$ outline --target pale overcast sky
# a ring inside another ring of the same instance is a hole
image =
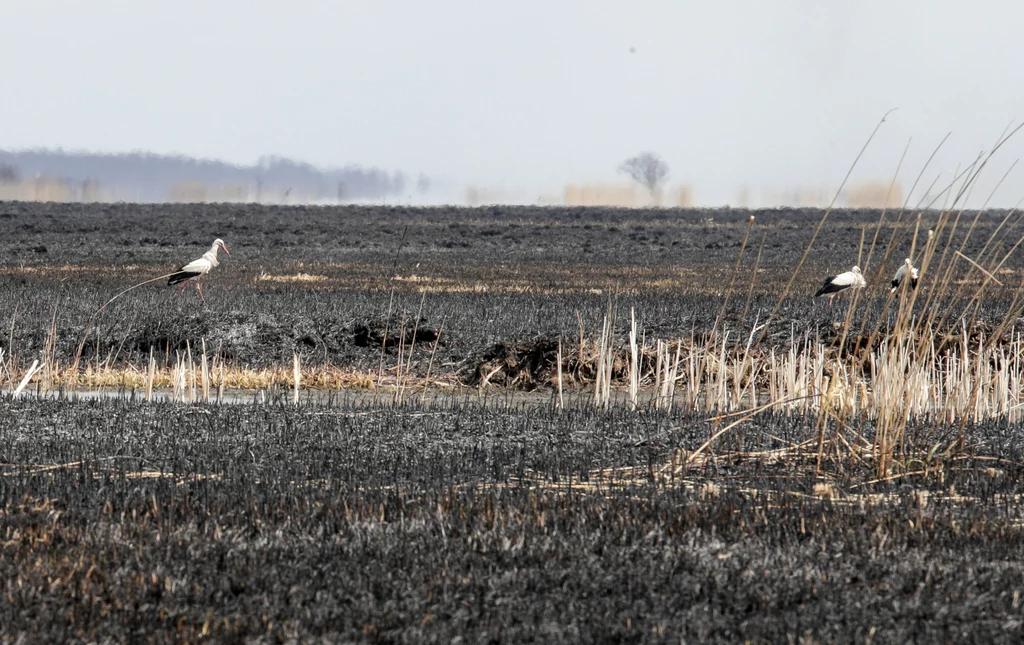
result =
[[[152,2],[127,1],[3,0],[0,4],[0,148],[55,147],[101,151],[150,150],[253,163],[263,154],[279,154],[329,167],[356,163],[450,178],[457,182],[540,192],[573,182],[617,180],[616,168],[623,159],[642,150],[656,150],[671,166],[670,181],[692,183],[701,204],[729,202],[742,184],[759,191],[800,185],[835,187],[881,115],[895,107],[855,176],[888,180],[909,138],[913,137],[905,186],[946,132],[953,132],[927,181],[986,150],[1010,122],[1024,120],[1023,4],[936,0],[784,1],[570,0],[293,1],[243,0]],[[991,187],[1024,149],[1024,132],[995,158],[990,181],[980,183],[976,195]],[[997,194],[996,202],[1010,206],[1024,196],[1024,169],[1019,169]]]

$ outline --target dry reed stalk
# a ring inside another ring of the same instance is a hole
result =
[[[585,335],[583,321],[578,309],[575,313],[578,324],[578,335],[579,339],[577,360],[579,365],[584,365],[584,357]]]
[[[707,351],[697,348],[692,331],[689,344],[690,350],[687,360],[687,372],[686,389],[684,398],[685,406],[692,410],[697,404],[700,389],[700,385],[703,379],[703,370],[704,364],[702,351]]]
[[[654,342],[654,355],[656,359],[654,367],[654,390],[653,399],[655,411],[663,407],[663,400],[665,397],[665,390],[668,386],[668,355],[669,351],[667,342],[659,339]]]
[[[381,343],[377,379],[378,384],[383,383],[386,345],[390,328],[390,320],[393,309],[394,291],[394,285],[392,284],[389,300],[388,310],[385,322],[385,329]]]
[[[299,354],[293,353],[293,381],[294,385],[293,392],[293,404],[297,406],[299,404],[299,400],[302,377]]]
[[[188,401],[190,405],[194,405],[196,401],[196,372],[190,346],[190,342],[186,340],[186,347],[187,367],[186,369],[188,389]]]
[[[971,324],[975,321],[982,302],[982,295],[985,289],[988,285],[988,279],[986,278],[972,296],[971,300],[968,304],[968,308],[974,307],[971,313]],[[1003,256],[1002,259],[989,270],[981,269],[984,274],[991,275],[997,273],[1013,253],[1024,241],[1024,236],[1021,236]],[[985,250],[994,238],[994,236],[990,236],[989,241],[986,242],[986,246],[978,255],[979,259],[985,257]],[[1001,227],[1007,221],[1010,215],[1016,211],[1020,204],[1024,199],[1022,199],[1007,216],[1000,225]],[[1002,240],[1000,238],[995,249],[993,249],[993,254],[997,253],[1001,246]],[[1016,221],[1019,225],[1024,219],[1024,215]]]
[[[598,347],[598,353],[596,359],[596,363],[594,393],[594,406],[600,408],[603,402],[602,396],[603,384],[605,371],[604,367],[607,323],[607,318],[605,318],[603,323],[601,335]]]
[[[904,211],[901,211],[896,221],[897,226],[893,228],[885,255],[876,274],[877,278],[881,276],[881,271],[892,256],[897,244],[897,236],[902,229],[901,224]],[[922,274],[930,273],[931,254],[934,250],[934,243],[927,247],[921,259],[920,266]],[[943,194],[948,194],[950,190],[961,177],[968,177],[973,164],[968,169],[955,174],[954,178],[947,187],[943,190]],[[869,338],[869,346],[873,346],[874,342],[878,337],[881,330],[880,326],[884,316],[885,311],[879,319]],[[920,212],[915,223],[915,234],[913,238],[911,256],[913,256],[913,249],[916,245],[916,232],[919,228],[920,222]],[[946,139],[944,138],[932,153],[925,165],[926,168]],[[948,218],[948,213],[946,217],[940,216],[940,233]],[[912,295],[907,310],[911,307],[917,296],[916,290]],[[861,326],[860,336],[863,337],[864,327],[868,321],[864,320]],[[918,183],[924,171],[924,167],[915,181],[914,186]],[[929,234],[929,242],[933,242],[932,230]],[[891,298],[886,304],[886,312],[891,304]],[[982,160],[980,155],[975,164]]]
[[[730,296],[734,288],[735,283],[750,234],[756,218],[752,214],[749,218],[748,225],[743,238],[732,273],[729,286],[724,295],[722,306],[716,318],[712,332],[712,335],[717,334],[719,325],[724,324],[724,320]]]
[[[156,374],[156,363],[154,357],[153,347],[150,345],[149,354],[149,358],[147,368],[147,376],[145,386],[145,394],[147,402],[151,402],[152,400],[154,382]]]
[[[35,359],[15,390],[14,391],[12,397],[14,398],[18,398],[31,379],[40,368],[38,359]]]
[[[416,340],[418,333],[419,324],[422,317],[422,313],[425,302],[426,290],[421,290],[421,299],[413,327],[412,338],[409,344],[409,350],[408,355],[405,360],[406,364],[404,370],[398,370],[407,378],[398,380],[396,392],[396,400],[400,401],[404,399],[404,391],[407,387],[406,383],[408,375],[412,370],[412,363]],[[401,366],[403,358],[403,354],[400,350],[399,355],[399,366]],[[404,339],[404,330],[403,332],[403,341]]]
[[[959,251],[955,251],[955,255],[965,260],[984,274],[985,276],[1001,286],[1003,286],[1002,282],[975,261]]]
[[[558,409],[564,409],[565,405],[563,390],[562,348],[562,340],[560,335],[558,343],[556,360],[557,370],[557,382],[558,404]]]
[[[172,401],[176,401],[180,400],[182,403],[186,403],[186,370],[184,358],[181,353],[176,351],[176,356],[175,365],[172,378]]]
[[[595,407],[606,409],[610,406],[611,396],[611,383],[614,366],[614,311],[613,304],[609,300],[608,311],[603,320],[602,329],[598,349],[594,396]]]
[[[679,368],[682,356],[682,343],[681,340],[676,343],[676,350],[671,370],[669,374],[667,398],[667,410],[671,411],[674,404],[675,394],[675,390],[679,377]]]
[[[952,263],[945,263],[949,248],[948,245],[942,255],[937,271],[942,277],[937,288],[930,292],[925,306],[927,313],[921,324],[921,329],[934,329],[937,311],[928,307],[933,297],[940,292],[948,293],[946,287],[952,275]],[[891,454],[890,448],[895,445],[894,438],[902,442],[903,428],[906,422],[906,417],[902,420],[883,415],[883,420],[880,426],[882,435],[876,448],[876,455],[879,451]],[[908,298],[900,298],[900,309],[897,315],[897,324],[889,336],[898,340],[908,333],[922,337],[926,336],[912,331],[910,313],[917,295],[915,290]],[[957,198],[952,201],[954,207],[961,197],[969,194],[971,186],[979,175],[981,170],[991,157],[991,152],[987,158],[979,154],[979,159],[962,173],[957,174],[950,186],[954,185],[959,178],[966,177],[964,184],[957,193]],[[962,208],[953,221],[952,225],[946,230],[951,217],[951,211],[941,215],[937,230],[939,234],[945,233],[950,240],[960,220]],[[931,257],[934,252],[939,239],[930,232],[921,263],[922,274],[930,270]],[[890,257],[894,250],[898,228],[893,230],[883,263]],[[879,337],[882,318],[880,318],[869,338],[868,347],[875,347],[875,340]],[[920,213],[915,222],[911,250],[911,258],[916,248],[917,237],[920,229]],[[975,217],[965,239],[961,244],[963,248],[974,229],[980,215],[980,211]],[[991,243],[1008,218],[1004,220],[986,243],[986,249]],[[886,469],[888,458],[882,458],[877,462],[880,469]],[[992,152],[1003,144],[1008,137],[1001,137]],[[940,319],[939,328],[950,312],[946,311]],[[849,325],[848,320],[844,327],[844,338]],[[891,296],[886,304],[886,311],[892,302]],[[865,321],[861,326],[861,337],[863,337]],[[874,240],[869,255],[874,253]],[[863,355],[858,362],[862,365],[864,360]],[[980,291],[975,293],[975,298],[980,297]],[[963,286],[958,287],[958,295]],[[978,268],[984,270],[979,264]]]
[[[629,396],[630,408],[634,410],[638,408],[638,400],[640,381],[640,374],[639,355],[637,343],[637,326],[635,313],[635,309],[631,307],[630,313],[631,319],[631,326],[629,336],[630,357],[628,378],[629,380]]]
[[[864,271],[869,271],[879,235],[887,213],[889,201],[898,180],[899,174],[908,152],[912,140],[908,140],[892,177],[883,207],[881,210],[866,260],[863,265]],[[919,181],[935,154],[950,135],[947,134],[922,169],[907,195],[898,215],[897,222],[901,219],[911,196]],[[880,274],[885,263],[884,259],[876,271],[875,280]],[[893,243],[890,239],[890,248]]]
[[[767,230],[762,236],[751,272],[751,276],[748,286],[746,298],[742,314],[738,320],[745,321],[750,310],[750,305],[753,298],[753,292],[757,279],[762,253],[767,236]],[[740,337],[737,335],[737,343]]]
[[[664,363],[664,358],[663,354],[667,352],[665,348],[665,341],[658,339],[655,345],[656,362],[653,400],[656,410],[661,408],[661,395],[663,379]]]
[[[988,250],[992,245],[1000,239],[1000,234],[1003,228],[1013,215],[1017,213],[1021,203],[1024,203],[1024,198],[1022,198],[1007,213],[993,232],[989,236],[981,250],[978,254],[979,259],[987,257]],[[1021,220],[1019,218],[1017,222],[1019,224]]]
[[[714,442],[730,430],[755,417],[762,412],[790,403],[792,400],[777,400],[749,411],[738,419],[724,427],[712,433],[710,437],[694,451],[683,454],[684,458],[680,460],[677,455],[672,461],[672,473],[676,475],[685,471],[689,464],[711,447]],[[730,415],[717,416],[707,420],[710,422],[716,422],[725,418]]]
[[[400,326],[399,337],[399,342],[397,350],[397,363],[395,367],[395,387],[393,393],[393,401],[397,403],[400,399],[401,385],[403,377],[403,371],[404,365],[403,360],[405,347],[406,327],[406,313],[403,312]]]
[[[893,109],[891,109],[880,119],[860,150],[848,170],[828,207],[813,232],[812,236],[783,291],[766,320],[766,327],[755,343],[755,346],[760,344],[770,327],[782,305],[789,294],[815,242],[830,214],[837,200],[862,156],[884,122]]]
[[[1018,301],[1020,300],[1021,290],[1019,288],[1015,290],[1013,301],[1002,321],[998,327],[998,332],[991,337],[995,339],[999,338],[1011,320],[1015,319],[1020,312]],[[945,322],[952,312],[947,309],[939,320],[938,327],[943,328]],[[987,281],[982,283],[982,287],[975,291],[972,302],[976,300],[980,302],[981,293]],[[954,254],[959,257],[965,257],[962,251],[966,244],[966,239],[961,244],[961,248],[955,251]],[[961,416],[961,439],[963,436],[967,416],[965,414]],[[937,313],[930,311],[926,324],[931,325]],[[966,279],[958,286],[956,294],[958,296],[966,284]],[[945,282],[952,273],[952,269],[948,267],[943,277]],[[1020,241],[1024,241],[1024,237],[1022,237],[1011,251],[1019,245]],[[980,169],[974,173],[973,177],[976,178],[980,172]],[[991,244],[994,235],[992,235],[986,245]],[[948,246],[942,255],[944,259],[948,251]],[[996,148],[1002,145],[1005,141],[1005,139],[997,144]],[[982,165],[988,161],[992,154],[991,152]],[[974,319],[974,314],[972,314],[971,322],[973,325]],[[1021,128],[1017,127],[1011,134],[1011,135]],[[992,270],[987,272],[983,270],[983,273],[991,274]],[[975,218],[975,222],[980,216],[980,212]],[[964,194],[964,189],[961,189],[960,193]],[[931,298],[926,303],[926,308],[931,299]],[[977,311],[977,307],[975,307],[975,312]],[[979,265],[977,268],[981,268]],[[977,264],[972,262],[972,264]],[[1001,261],[999,266],[1001,266]],[[994,153],[995,149],[992,152]],[[972,228],[973,231],[973,223]]]
[[[611,387],[612,383],[615,359],[615,342],[614,333],[615,329],[614,314],[613,312],[610,317],[605,320],[605,330],[603,334],[604,342],[604,347],[602,360],[604,371],[602,396],[603,406],[606,410],[610,405],[611,401]]]
[[[217,403],[221,403],[223,397],[225,385],[225,373],[224,360],[222,352],[222,342],[219,340],[215,367],[218,372],[217,399]]]
[[[200,374],[201,388],[201,399],[203,403],[208,403],[210,399],[210,382],[209,367],[205,339],[202,339],[202,349]]]
[[[57,334],[56,321],[59,304],[59,298],[54,306],[47,334],[43,344],[42,355],[43,367],[41,373],[42,389],[45,391],[52,389],[55,373],[58,368],[55,357],[57,340]]]
[[[7,356],[8,358],[6,368],[9,375],[12,380],[14,379],[14,373],[17,368],[18,361],[15,356],[13,350],[13,337],[18,311],[18,305],[16,304],[11,317],[11,323],[9,328],[9,332]]]
[[[390,292],[388,310],[385,323],[385,329],[381,343],[381,350],[377,378],[377,384],[383,383],[386,344],[390,330],[390,322],[393,309],[395,290],[395,279],[397,271],[397,266],[404,243],[408,228],[408,226],[406,226],[401,237],[394,257],[392,269],[388,282]],[[376,402],[376,393],[373,401]]]
[[[426,372],[422,394],[425,394],[430,384],[430,376],[436,353],[437,348],[443,332],[443,328],[446,320],[446,313],[443,317],[433,344],[432,343],[431,351]]]
[[[969,195],[977,178],[997,150],[1023,126],[1019,126],[1007,134],[1008,128],[1004,132],[988,154],[981,153],[977,160],[962,173],[966,176],[964,183],[959,190],[950,207],[950,212],[965,195]],[[939,270],[942,276],[939,283],[942,287],[946,287],[952,279],[952,272],[955,263],[950,255],[951,245],[946,244],[939,262]],[[935,228],[936,238],[934,244],[938,244],[952,214],[948,212],[941,216],[938,224]],[[953,220],[953,224],[946,236],[948,240],[952,240],[952,235],[956,230],[964,208],[960,208]],[[952,311],[946,310],[936,326],[942,328]],[[962,253],[973,229],[973,223],[971,229],[957,250]],[[953,296],[954,299],[958,298],[965,287],[966,281],[958,286]],[[934,318],[937,312],[931,312],[927,321],[927,326],[933,326]],[[926,299],[925,308],[927,312],[934,296],[934,292]],[[980,210],[979,215],[975,217],[975,223],[980,215]]]
[[[124,345],[127,341],[130,332],[134,324],[138,317],[138,310],[135,310],[131,321],[127,326],[120,342],[111,360],[111,363],[116,362],[119,357]]]
[[[79,368],[85,343],[91,331],[96,318],[106,307],[127,293],[139,287],[170,277],[173,273],[162,275],[131,286],[123,290],[111,298],[92,314],[86,324],[72,363],[71,370],[76,373]]]
[[[910,198],[937,154],[952,134],[948,132],[934,149],[917,175],[897,216],[887,245],[885,254],[872,277],[872,282],[881,279],[884,268],[889,262],[896,247],[897,237],[903,228],[903,216],[907,213]],[[868,255],[867,266],[873,257],[877,242],[877,238],[884,220],[887,209],[881,213]],[[896,183],[905,155],[909,149],[910,141],[909,141],[893,176],[892,185]],[[939,195],[947,195],[959,177],[959,173],[954,173],[954,178]],[[931,192],[932,188],[939,177],[938,175],[927,190],[926,195]],[[863,336],[865,320],[859,335]]]
[[[830,426],[826,417],[830,404],[838,397],[843,397],[850,389],[850,382],[840,377],[838,369],[833,369],[826,388],[823,360],[814,361],[815,391],[822,394],[823,398],[816,423],[818,428],[818,444],[816,472],[821,472],[826,444],[826,440],[835,441],[830,437],[825,437]],[[854,313],[860,300],[861,290],[854,290],[845,315],[838,343],[838,355],[842,357],[846,342],[852,322]],[[858,265],[862,262],[864,250],[866,229],[862,226],[858,251]]]

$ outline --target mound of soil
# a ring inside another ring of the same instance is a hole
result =
[[[407,346],[413,344],[431,343],[438,342],[440,337],[440,330],[429,326],[426,318],[420,316],[419,320],[401,320],[396,316],[392,316],[390,320],[386,319],[374,320],[355,323],[352,332],[352,343],[358,347],[392,348],[402,345]]]
[[[464,370],[464,382],[474,386],[492,384],[529,390],[552,383],[557,377],[557,365],[559,338],[552,336],[542,336],[531,340],[515,342],[498,342],[484,350],[480,356],[470,362],[472,366],[468,370]]]
[[[478,355],[470,359],[462,372],[463,382],[470,386],[498,385],[529,391],[545,386],[557,386],[559,337],[553,335],[541,335],[528,340],[510,341],[494,343]],[[563,384],[585,384],[596,380],[599,362],[598,349],[593,343],[586,343],[581,347],[579,343],[563,344],[561,365]],[[623,345],[612,348],[611,377],[613,381],[622,381],[628,378],[630,360],[629,349]],[[639,354],[639,368],[642,374],[650,374],[657,362],[657,356],[649,348]]]

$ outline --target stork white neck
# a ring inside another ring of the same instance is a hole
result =
[[[219,246],[216,241],[208,251],[203,254],[203,258],[207,259],[213,266],[219,266],[218,255]]]

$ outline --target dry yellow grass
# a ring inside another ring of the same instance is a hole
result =
[[[403,374],[400,381],[389,370],[379,377],[376,370],[363,371],[331,366],[327,367],[302,367],[301,383],[302,389],[330,390],[372,390],[400,385],[406,388],[448,388],[457,386],[457,381],[434,376],[429,380]],[[143,390],[147,387],[148,376],[145,369],[132,366],[125,368],[100,368],[89,366],[75,374],[70,369],[57,367],[46,374],[41,370],[32,378],[28,390],[52,391],[59,388],[90,389],[105,389],[116,388]],[[209,386],[214,389],[221,387],[225,390],[253,390],[294,387],[294,377],[292,365],[264,369],[253,369],[233,367],[217,367],[209,371]],[[153,373],[151,387],[155,389],[169,389],[175,386],[175,368],[158,368]],[[24,377],[23,372],[15,372],[11,375],[12,381]],[[195,365],[195,378],[200,379],[200,367]]]
[[[328,280],[327,276],[321,275],[304,273],[300,273],[288,275],[274,275],[265,273],[261,273],[257,278],[258,281],[266,281],[286,283],[297,283],[320,282]]]

